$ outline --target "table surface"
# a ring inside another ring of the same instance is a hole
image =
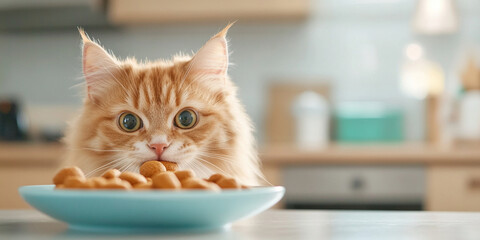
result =
[[[183,233],[143,233],[139,234],[97,233],[80,232],[69,230],[67,225],[52,219],[34,210],[0,210],[0,239],[133,239],[137,240],[146,239],[206,239],[210,240],[219,239],[247,239],[251,240],[260,239],[293,239],[297,240],[310,239],[339,239],[431,239],[439,240],[446,239],[480,239],[480,213],[414,212],[372,211],[330,211],[308,210],[270,210],[256,216],[235,223],[229,228],[220,231],[201,233],[197,232]]]

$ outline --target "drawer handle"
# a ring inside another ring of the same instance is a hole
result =
[[[358,190],[356,191],[363,189],[365,185],[365,183],[363,179],[359,177],[355,177],[352,181],[351,184],[351,188],[354,190]]]
[[[469,188],[473,190],[480,190],[480,178],[478,177],[474,177],[476,178],[471,178],[468,184]]]

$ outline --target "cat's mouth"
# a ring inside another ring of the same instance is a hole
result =
[[[175,163],[176,165],[176,162],[164,160],[162,159],[158,159],[155,161],[166,162],[171,163]]]
[[[172,161],[165,160],[161,158],[155,158],[157,159],[152,159],[144,161],[145,162],[150,161],[154,161],[165,162],[178,164],[176,162]]]

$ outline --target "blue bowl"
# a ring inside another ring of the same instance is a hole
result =
[[[258,187],[241,190],[224,190],[220,192],[197,190],[168,191],[162,190],[136,190],[132,191],[112,190],[80,190],[54,189],[53,185],[20,186],[19,191],[22,197],[32,206],[42,212],[58,220],[66,222],[74,229],[94,231],[127,231],[136,230],[173,231],[218,229],[240,219],[255,215],[269,208],[280,200],[283,196],[285,191],[284,187]]]

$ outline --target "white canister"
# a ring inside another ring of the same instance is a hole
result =
[[[460,101],[459,110],[459,116],[457,128],[457,134],[459,138],[467,140],[480,140],[480,91],[467,91],[462,97]]]
[[[300,147],[308,148],[323,147],[327,146],[329,142],[329,109],[328,104],[324,97],[317,93],[312,91],[305,91],[298,96],[294,101],[292,106],[292,110],[295,120],[296,143]]]

